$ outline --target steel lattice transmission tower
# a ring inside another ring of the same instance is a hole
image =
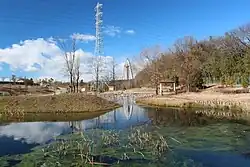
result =
[[[103,38],[102,34],[103,24],[102,15],[103,17],[102,7],[103,5],[98,2],[95,8],[96,15],[95,16],[95,22],[96,34],[95,51],[95,57],[96,59],[95,64],[96,86],[96,91],[99,91],[99,82],[100,68],[102,64],[103,46]]]

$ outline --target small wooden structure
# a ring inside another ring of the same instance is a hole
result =
[[[160,94],[163,95],[163,85],[168,84],[172,84],[173,85],[173,89],[175,93],[177,93],[176,90],[176,85],[175,81],[173,81],[168,79],[166,80],[161,81],[159,82],[160,86],[159,84],[160,89],[158,90],[160,90]]]
[[[113,85],[108,85],[108,91],[114,91],[115,90],[115,86]]]
[[[81,92],[86,92],[86,88],[84,86],[82,89],[81,87]]]

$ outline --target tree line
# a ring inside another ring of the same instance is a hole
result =
[[[144,67],[137,75],[135,79],[138,86],[147,85],[155,87],[157,91],[159,82],[166,79],[170,79],[174,80],[180,84],[185,86],[187,91],[192,91],[202,87],[206,83],[219,83],[228,86],[232,86],[237,83],[245,87],[249,86],[250,66],[250,24],[245,25],[226,33],[222,36],[214,37],[211,36],[207,39],[198,41],[193,36],[186,36],[176,41],[172,47],[167,51],[163,52],[159,46],[144,49],[140,55],[144,63]]]

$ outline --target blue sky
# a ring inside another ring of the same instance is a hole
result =
[[[115,35],[106,33],[104,36],[104,49],[105,55],[115,57],[119,64],[124,61],[126,57],[132,57],[138,55],[143,48],[158,44],[165,48],[170,47],[176,39],[180,38],[187,35],[191,35],[199,39],[206,38],[211,35],[213,36],[222,35],[227,31],[231,30],[249,22],[250,10],[249,11],[250,1],[248,0],[184,0],[99,0],[103,5],[104,17],[103,15],[104,26],[111,31],[116,31]],[[75,33],[90,35],[95,35],[95,29],[94,10],[97,0],[0,0],[0,57],[0,76],[9,76],[13,72],[18,75],[34,77],[45,76],[49,76],[48,69],[44,71],[44,67],[53,69],[53,64],[49,65],[42,65],[49,62],[44,60],[40,61],[38,54],[36,58],[32,57],[33,53],[39,54],[41,48],[46,50],[45,46],[40,44],[51,37],[60,37],[65,38]],[[87,41],[78,45],[84,52],[93,53],[94,47],[94,41]],[[26,65],[31,65],[25,62],[21,63],[17,62],[22,58],[33,63],[32,69],[39,65],[36,70],[21,70]],[[28,40],[29,46],[13,51],[12,44],[23,45],[19,41],[25,41]],[[61,75],[54,72],[51,76],[55,77]],[[56,49],[51,47],[49,50],[54,53]],[[133,34],[125,32],[133,30]],[[33,46],[32,41],[38,42]],[[42,39],[39,44],[38,39]],[[39,49],[35,48],[39,45]],[[57,64],[55,68],[59,68]]]

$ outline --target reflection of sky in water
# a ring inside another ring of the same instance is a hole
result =
[[[179,150],[180,152],[180,154],[184,155],[190,158],[191,159],[195,159],[196,161],[201,162],[204,166],[211,167],[249,167],[250,162],[249,159],[245,158],[244,156],[233,153],[225,152],[221,152],[203,151],[198,151],[190,150],[192,151],[186,150]]]
[[[6,125],[0,127],[0,155],[7,151],[3,148],[9,149],[5,145],[12,145],[12,147],[17,148],[16,151],[19,152],[21,151],[17,149],[20,147],[20,150],[24,145],[33,144],[43,144],[53,139],[61,134],[63,134],[71,132],[70,122],[26,122],[24,123],[13,123]],[[131,114],[123,112],[127,112],[127,105],[113,111],[100,116],[100,117],[94,119],[81,121],[76,123],[78,127],[81,126],[83,130],[95,128],[110,129],[121,129],[128,128],[135,125],[140,124],[148,120],[147,116],[145,114],[143,109],[137,106],[133,106],[133,110]],[[130,115],[130,117],[127,116]]]
[[[137,106],[133,106],[133,110],[129,119],[128,117],[129,113],[127,112],[127,108],[120,108],[116,110],[106,114],[109,119],[106,119],[110,121],[110,122],[103,120],[105,122],[99,121],[102,123],[98,126],[101,128],[108,129],[123,129],[128,128],[132,126],[141,124],[149,120],[143,109]]]
[[[15,141],[16,140],[19,140],[25,142],[29,144],[34,143],[44,143],[49,140],[56,136],[60,135],[61,133],[67,129],[68,124],[59,122],[55,123],[37,122],[34,122],[30,123],[14,123],[1,127],[0,128],[0,136],[13,137]]]
[[[29,152],[31,148],[36,146],[36,144],[29,144],[22,142],[18,140],[15,140],[11,137],[7,137],[4,136],[0,137],[0,156],[6,155],[9,154],[11,155],[12,154],[20,153],[18,154]],[[0,165],[1,167],[1,163]]]
[[[31,123],[12,123],[8,125],[2,126],[0,128],[0,156],[6,154],[20,153],[29,151],[29,149],[38,144],[42,144],[50,140],[54,137],[59,135],[67,130],[67,123],[61,123],[59,122],[55,123],[37,122],[33,122]]]

